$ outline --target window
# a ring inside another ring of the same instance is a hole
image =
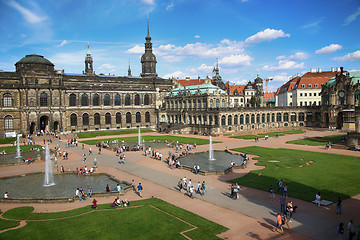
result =
[[[130,112],[127,112],[126,115],[126,123],[131,123],[132,121],[131,117],[132,119],[132,117]]]
[[[201,108],[201,100],[199,98],[198,102],[198,106],[197,104],[198,108]]]
[[[271,122],[275,122],[275,113],[272,113],[271,118]]]
[[[221,118],[221,124],[222,126],[226,125],[226,117],[223,115]]]
[[[104,97],[104,106],[110,106],[110,95],[109,94],[105,94]]]
[[[130,105],[130,96],[131,95],[127,94],[125,96],[125,105],[128,106]]]
[[[140,105],[140,98],[139,94],[136,94],[135,97],[134,102],[135,100],[134,104],[136,105]]]
[[[289,120],[289,117],[288,113],[284,113],[283,117],[283,121],[286,122],[290,121]]]
[[[312,93],[309,93],[310,98],[312,95]]]
[[[89,115],[86,113],[85,112],[82,116],[82,121],[83,121],[82,125],[84,126],[88,126],[89,124]]]
[[[188,108],[192,108],[192,104],[191,100],[188,100]]]
[[[12,116],[8,115],[6,117],[5,115],[4,122],[4,128],[7,129],[13,129],[13,120]]]
[[[11,94],[7,93],[3,95],[3,106],[6,107],[11,107],[12,105],[12,98]]]
[[[210,108],[213,108],[213,99],[210,99]]]
[[[267,116],[267,121],[269,124],[270,120],[270,113],[268,113]]]
[[[249,124],[250,120],[250,117],[248,113],[245,118],[245,123],[248,124]]]
[[[111,114],[110,113],[106,113],[105,116],[105,124],[111,124]]]
[[[77,126],[77,115],[74,113],[70,115],[70,120],[71,126]]]
[[[220,107],[225,108],[225,100],[223,98],[222,102],[222,106]]]
[[[315,98],[316,94],[316,93],[314,93],[313,95]]]
[[[260,123],[260,114],[257,114],[256,117],[256,123]]]
[[[262,114],[262,123],[266,123],[265,122],[266,115],[264,114]]]
[[[276,121],[278,122],[282,122],[281,121],[282,118],[281,113],[277,113],[276,117]]]
[[[141,116],[140,112],[136,112],[136,123],[141,123]]]
[[[218,99],[216,99],[216,107],[219,108],[220,102],[220,100]]]
[[[255,115],[253,113],[251,116],[251,123],[255,123]]]
[[[307,106],[307,102],[305,100],[304,105],[305,106]]]
[[[99,95],[98,94],[94,94],[93,97],[93,106],[99,106]]]
[[[291,113],[291,121],[294,122],[296,121],[296,117],[297,117],[296,113]]]
[[[302,84],[301,87],[304,88],[305,88],[305,84]]]
[[[240,124],[244,124],[244,115],[240,115]]]
[[[312,84],[308,84],[308,88],[312,88]]]
[[[304,93],[304,96],[307,97],[307,93]]]
[[[40,106],[48,106],[48,97],[46,93],[44,92],[40,94]]]
[[[74,94],[70,94],[69,99],[69,106],[76,106],[76,95]]]
[[[304,96],[302,95],[304,94],[300,93],[300,97]]]
[[[309,106],[311,106],[312,102],[310,100],[309,102]]]
[[[232,125],[232,116],[230,114],[228,117],[228,125]]]
[[[116,113],[116,124],[121,124],[121,113],[117,112],[119,113]]]
[[[147,94],[145,94],[144,99],[144,105],[149,105],[150,103],[149,95]]]
[[[85,92],[83,95],[82,93],[81,100],[81,105],[84,106],[88,106],[88,96]]]
[[[300,106],[303,106],[303,102],[300,102]]]
[[[315,88],[318,88],[318,84],[315,84]]]
[[[121,105],[121,96],[118,94],[116,94],[114,100],[114,105],[118,106]]]
[[[145,115],[145,122],[150,122],[150,112],[146,112]]]
[[[100,114],[99,113],[95,113],[94,116],[94,125],[100,125]]]
[[[238,125],[238,115],[235,115],[234,118],[234,125]]]

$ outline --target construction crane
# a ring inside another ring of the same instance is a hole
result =
[[[268,82],[274,79],[272,78],[274,77],[270,77],[263,80],[267,81],[266,82],[266,92],[268,92]]]

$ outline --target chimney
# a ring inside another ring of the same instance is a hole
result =
[[[188,76],[184,78],[187,80],[190,80],[190,77]]]
[[[337,67],[337,72],[340,72],[341,71],[340,67]]]
[[[320,68],[318,68],[318,72],[321,73],[322,71],[322,69]]]
[[[312,73],[316,73],[316,68],[311,68],[310,71]]]
[[[331,72],[335,72],[335,68],[333,66],[331,69]]]

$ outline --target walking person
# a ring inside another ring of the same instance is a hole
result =
[[[352,218],[347,225],[348,231],[349,240],[353,240],[353,238],[354,238],[356,234],[355,229],[353,222]]]
[[[274,185],[270,185],[269,191],[270,193],[270,197],[271,201],[274,201],[275,197],[273,186]]]
[[[193,194],[194,190],[194,188],[195,187],[191,186],[189,188],[189,196],[193,199],[194,198]]]
[[[339,195],[336,205],[336,214],[341,214],[342,201]]]
[[[277,215],[276,227],[273,229],[274,232],[278,230],[276,229],[281,229],[281,233],[283,233],[282,220],[282,218],[279,212]]]
[[[343,240],[344,230],[343,222],[341,222],[337,228],[336,232],[338,236],[338,240]]]
[[[92,150],[90,146],[89,151],[89,155],[93,154],[92,153]]]
[[[282,193],[282,197],[281,195],[279,199],[280,203],[280,212],[282,212],[282,214],[285,210],[285,202],[286,198]]]
[[[316,202],[317,206],[320,206],[321,204],[321,199],[322,201],[320,192],[317,192],[316,195],[315,204]]]
[[[139,196],[142,197],[142,193],[140,192],[144,189],[143,188],[140,182],[139,185],[137,187]]]
[[[278,183],[278,188],[276,192],[280,191],[279,190],[283,191],[282,186],[283,188],[283,183],[282,178]]]
[[[204,196],[205,194],[205,182],[204,180],[201,187],[202,191],[202,194],[200,195]]]

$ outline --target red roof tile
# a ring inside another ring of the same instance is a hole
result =
[[[271,99],[275,99],[275,92],[264,92],[264,99],[266,100]]]

